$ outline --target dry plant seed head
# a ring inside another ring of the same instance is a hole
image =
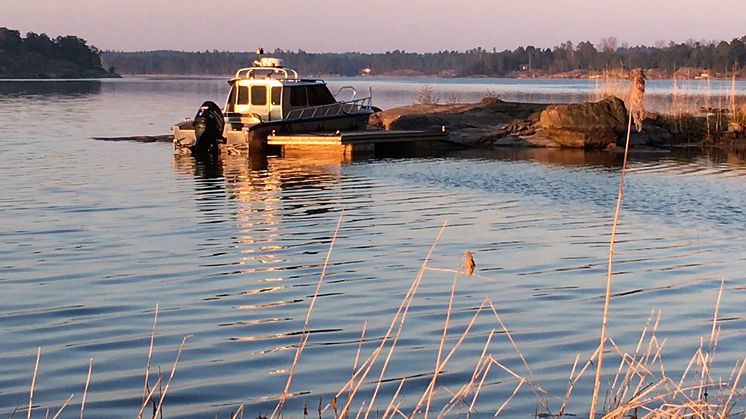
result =
[[[473,255],[471,251],[468,250],[464,252],[464,273],[468,276],[472,276],[473,273],[476,265],[475,264],[473,257]]]
[[[645,111],[643,101],[645,90],[645,81],[646,77],[644,73],[641,69],[637,68],[630,71],[630,81],[631,79],[629,95],[629,110],[632,114],[633,120],[636,128],[638,132],[641,132]]]

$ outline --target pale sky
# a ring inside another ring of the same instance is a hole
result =
[[[47,33],[50,37],[70,34],[83,38],[100,49],[132,51],[166,49],[193,51],[214,50],[251,51],[260,46],[270,51],[279,48],[287,50],[303,49],[309,52],[383,52],[398,49],[412,52],[461,51],[477,47],[502,50],[531,45],[543,48],[552,47],[568,40],[576,43],[587,40],[597,45],[602,38],[616,37],[619,43],[654,45],[659,41],[726,40],[746,35],[746,0],[464,0],[242,0],[0,0],[0,25],[25,32]]]

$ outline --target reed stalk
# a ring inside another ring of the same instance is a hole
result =
[[[427,419],[431,403],[433,393],[436,383],[437,377],[440,372],[442,367],[441,362],[441,358],[447,335],[449,324],[457,282],[458,274],[454,274],[445,321],[443,331],[436,358],[436,362],[432,378],[423,396],[426,398],[426,403],[424,417]],[[422,398],[418,403],[418,407],[422,404]],[[473,264],[471,267],[471,272],[473,272]]]
[[[478,384],[468,410],[467,415],[474,411],[474,406],[482,387],[488,373],[493,363],[491,362],[494,358],[490,355],[488,357],[488,361],[485,365],[484,370],[481,375],[481,378]]]
[[[153,415],[154,418],[156,418],[161,409],[172,380],[174,376],[175,372],[179,359],[187,340],[189,336],[184,336],[180,345],[173,365],[167,382],[165,388],[162,390],[160,399]]]
[[[565,394],[563,397],[560,407],[558,411],[558,417],[563,415],[572,390],[574,385],[573,376],[575,372],[580,356],[580,354],[577,354],[575,359],[568,379],[568,383]]]
[[[242,403],[237,410],[231,415],[231,419],[238,419],[239,417],[243,417],[244,407],[244,406]]]
[[[608,312],[610,301],[612,282],[612,276],[613,256],[615,240],[621,203],[623,195],[623,190],[630,140],[632,124],[634,117],[636,128],[641,129],[642,121],[637,119],[645,112],[640,110],[643,98],[645,84],[644,79],[644,75],[641,70],[638,70],[632,73],[632,82],[630,87],[629,100],[630,106],[624,152],[619,185],[613,218],[608,257],[606,285],[602,318],[601,331],[594,386],[589,413],[589,418],[594,419],[600,383],[603,361],[604,346],[606,339],[608,316]],[[633,109],[636,104],[637,108]]]
[[[152,388],[149,390],[145,397],[145,398],[141,404],[140,408],[138,412],[138,418],[141,418],[145,408],[151,400],[159,384],[161,383],[162,377],[159,376],[156,381]]]
[[[396,390],[392,397],[390,402],[387,406],[382,416],[382,419],[386,419],[388,412],[393,410],[395,406],[394,405],[395,402],[406,380],[406,378],[402,378],[399,385]]]
[[[437,417],[442,417],[450,412],[457,401],[464,402],[466,397],[471,390],[482,366],[489,347],[496,329],[492,329],[489,334],[482,351],[479,359],[476,364],[469,382],[461,387],[457,393],[453,395],[443,408]]]
[[[401,319],[396,333],[390,347],[386,358],[382,366],[379,377],[376,383],[376,386],[370,401],[365,417],[369,415],[375,400],[387,367],[400,336],[403,325],[410,306],[416,291],[424,275],[428,263],[445,227],[447,226],[447,219],[442,225],[433,243],[418,272],[414,282],[410,288],[409,298],[402,311],[402,305],[397,313],[401,312]],[[394,319],[387,332],[387,337],[390,333],[395,321]],[[382,341],[381,346],[385,343]]]
[[[32,414],[33,398],[38,370],[39,365],[40,361],[41,351],[41,347],[38,347],[34,370],[30,387],[29,396],[29,402],[27,414],[27,419],[30,419]]]
[[[528,378],[527,382],[535,394],[542,407],[547,413],[551,412],[547,404],[544,396],[546,393],[534,380],[532,371],[524,355],[513,338],[512,335],[501,319],[491,301],[489,301],[490,308],[494,316],[497,320],[506,336],[509,340],[513,348],[519,356],[528,374]]]
[[[64,409],[74,397],[74,394],[71,394],[63,403],[55,414],[52,419],[57,419]]]
[[[310,318],[322,284],[325,277],[328,265],[335,242],[343,219],[344,211],[342,211],[338,219],[326,256],[319,279],[317,283],[308,308],[304,323],[303,333],[302,333],[286,383],[284,390],[271,416],[273,418],[279,415],[286,399],[288,395],[295,369],[301,354],[308,340],[310,332],[309,327]]]
[[[526,382],[526,378],[521,378],[521,379],[516,387],[509,397],[504,401],[495,413],[494,416],[497,417],[502,412],[505,407],[514,397],[523,384]]]
[[[438,362],[436,366],[436,371],[441,371],[445,366],[466,337],[474,324],[482,310],[490,299],[486,299],[477,309],[461,335],[442,362]],[[423,395],[419,400],[410,417],[416,415],[421,407],[424,400],[428,398],[434,386],[436,374],[434,376]],[[454,290],[455,288],[455,282],[454,284]]]
[[[385,334],[382,338],[380,343],[366,359],[350,380],[346,382],[337,393],[335,397],[339,397],[346,390],[348,385],[353,387],[352,396],[349,397],[339,416],[344,416],[348,412],[354,396],[358,389],[362,384],[390,337],[397,320],[401,319],[402,324],[423,276],[428,262],[448,222],[444,221],[440,228],[422,265],[400,305],[392,319]],[[320,414],[323,414],[330,406],[329,402],[323,408],[319,408]],[[395,344],[398,338],[401,327],[400,325],[399,330],[393,340]],[[380,385],[381,379],[376,382]]]
[[[147,358],[145,374],[143,390],[143,401],[142,399],[143,406],[147,404],[149,398],[148,393],[149,379],[149,375],[151,367],[152,357],[156,332],[157,321],[159,305],[156,303],[152,328]],[[142,419],[142,409],[137,418]]]
[[[84,415],[85,404],[86,402],[89,385],[92,371],[92,366],[93,358],[89,358],[89,364],[87,376],[83,394],[81,403],[80,414],[80,419],[83,419]]]
[[[364,321],[363,324],[360,339],[357,348],[352,368],[351,377],[354,377],[358,367],[357,366],[359,359],[360,353],[364,339],[367,326],[367,321]],[[348,394],[348,400],[352,395],[352,387],[350,387],[350,391]]]

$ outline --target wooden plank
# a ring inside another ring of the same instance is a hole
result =
[[[426,141],[431,141],[444,140],[448,138],[448,132],[410,131],[374,131],[350,131],[331,134],[312,133],[302,134],[272,135],[268,136],[268,145],[275,145],[298,144],[306,144],[310,145],[317,144],[355,144],[376,143],[399,142]]]

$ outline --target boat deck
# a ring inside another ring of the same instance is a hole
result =
[[[419,131],[375,130],[362,130],[360,131],[344,131],[333,133],[278,134],[272,134],[267,137],[267,141],[268,145],[276,145],[280,146],[289,145],[330,145],[363,144],[388,143],[395,142],[399,143],[410,142],[435,141],[445,140],[449,137],[447,132]]]
[[[280,147],[282,155],[293,154],[305,154],[312,153],[335,154],[339,153],[347,157],[375,154],[378,148],[390,150],[394,148],[400,149],[425,148],[448,139],[448,131],[359,130],[357,131],[339,131],[335,133],[274,134],[267,136],[267,145],[271,146]]]

